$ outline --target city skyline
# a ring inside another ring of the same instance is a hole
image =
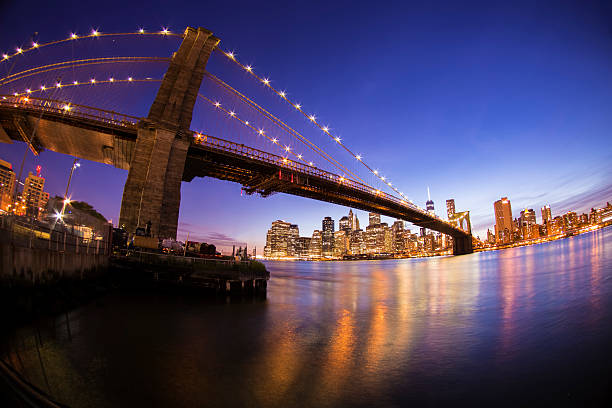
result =
[[[427,27],[433,17],[430,9],[413,6],[398,9],[421,23],[386,35],[383,48],[400,61],[401,70],[389,64],[359,64],[348,39],[359,35],[358,22],[370,17],[362,7],[343,15],[341,8],[333,8],[320,25],[319,38],[312,45],[306,28],[316,15],[303,15],[291,30],[291,42],[285,39],[288,28],[270,25],[274,39],[262,53],[246,32],[262,33],[258,25],[275,20],[256,8],[251,9],[260,22],[241,25],[225,16],[227,9],[214,10],[210,27],[222,37],[224,46],[234,49],[299,98],[377,165],[418,205],[425,207],[427,185],[439,216],[444,216],[444,200],[454,197],[462,208],[470,210],[474,233],[484,239],[492,220],[490,203],[502,196],[510,197],[517,210],[550,204],[556,214],[572,209],[582,213],[609,200],[612,188],[605,175],[612,173],[609,137],[610,119],[606,115],[612,105],[606,84],[611,82],[602,67],[609,66],[610,58],[604,51],[610,40],[600,34],[605,19],[596,8],[581,11],[582,23],[569,26],[577,6],[564,4],[542,18],[541,13],[553,7],[533,6],[521,15],[510,7],[510,17],[525,25],[525,34],[500,31],[491,39],[475,39],[463,24],[475,23],[481,31],[500,17],[498,8],[480,8],[473,17],[449,5],[441,7],[448,26],[433,35]],[[312,215],[323,212],[338,220],[347,210],[343,207],[280,195],[264,199],[240,196],[240,185],[198,178],[191,183],[184,183],[178,238],[185,239],[187,234],[262,247],[261,234],[271,219],[299,214],[296,220],[305,230],[319,228]],[[116,20],[92,15],[75,27],[37,22],[35,28],[29,16],[45,11],[53,22],[56,11],[35,7],[27,12],[17,4],[5,9],[17,18],[0,28],[3,51],[15,48],[14,40],[27,42],[34,31],[47,40],[63,37],[67,31],[87,31],[94,26],[111,32],[143,24],[127,16]],[[73,198],[89,202],[117,223],[122,189],[128,172],[86,161],[73,180]],[[72,158],[44,151],[38,160],[29,155],[23,174],[41,164],[51,193],[62,195]],[[518,144],[534,139],[541,141],[546,149],[532,149],[517,155],[504,171],[490,171],[500,166],[494,152],[510,140]],[[423,150],[446,143],[457,143],[456,149],[438,150],[424,170],[416,154],[405,160],[406,152]],[[2,145],[2,159],[19,164],[26,145]],[[334,29],[331,18],[340,19],[340,25],[347,30],[347,39],[337,38],[326,49],[323,38]],[[186,14],[168,22],[147,18],[151,25],[168,26],[180,32],[190,21]],[[593,57],[579,67],[567,62],[587,51]],[[384,110],[372,101],[387,98],[388,90],[398,86]],[[428,34],[426,45],[398,40]],[[495,41],[505,43],[509,58],[493,51]],[[373,16],[368,26],[375,30],[389,23]],[[579,142],[599,149],[565,149],[567,144]],[[323,60],[331,62],[313,69],[309,61],[318,60],[323,46]],[[479,81],[472,76],[482,61],[488,61],[488,72],[478,71]],[[456,47],[468,47],[467,55],[459,58],[452,51]],[[410,56],[419,55],[420,68],[410,67]],[[537,89],[562,89],[545,98]],[[536,64],[529,58],[552,46]],[[515,62],[506,67],[510,57],[526,57],[524,64]],[[585,99],[586,105],[576,112],[573,100]],[[344,64],[361,67],[345,76]],[[535,36],[539,41],[524,45],[526,35]],[[367,134],[382,135],[373,146]],[[553,49],[560,41],[567,47],[561,53]],[[344,94],[349,89],[357,89],[357,99]],[[402,73],[406,79],[392,84],[386,75],[397,80]],[[499,82],[502,74],[510,76],[500,89]],[[282,63],[284,54],[290,55],[291,64]],[[336,93],[329,99],[329,87],[333,83]],[[452,66],[452,70],[440,68],[440,61]],[[525,71],[533,75],[529,80],[521,77]],[[568,87],[568,78],[578,78]],[[467,97],[474,103],[463,106]],[[555,24],[562,24],[564,31],[555,28]]]

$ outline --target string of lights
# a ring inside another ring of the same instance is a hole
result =
[[[10,96],[21,97],[27,97],[33,94],[58,89],[87,85],[117,84],[122,83],[132,83],[155,82],[161,82],[161,79],[146,78],[144,79],[134,79],[132,76],[125,79],[116,79],[113,77],[105,80],[99,80],[92,78],[88,81],[75,81],[67,83],[63,83],[59,82],[53,85],[47,86],[43,85],[39,88],[35,89],[27,89],[22,92],[15,92]],[[6,99],[6,95],[1,97]]]
[[[289,126],[281,120],[246,96],[235,89],[214,75],[206,72],[205,75],[223,87],[237,96],[256,110],[274,123],[280,128],[292,136],[328,161],[335,167],[341,171],[350,174],[355,179],[366,185],[368,184],[358,176],[352,172],[310,140]]]
[[[365,162],[360,154],[356,154],[343,143],[340,137],[333,135],[329,127],[319,123],[315,115],[306,113],[300,104],[294,102],[287,97],[286,91],[280,91],[271,85],[270,79],[266,77],[261,77],[255,73],[252,65],[245,65],[238,61],[234,52],[229,52],[218,47],[214,49],[223,55],[243,69],[249,74],[275,93],[284,100],[316,126],[325,134],[331,138],[347,152],[363,165],[366,169],[387,186],[402,197],[402,198],[411,202],[408,198],[391,183],[386,177],[381,175],[379,171],[374,169]]]
[[[168,62],[172,59],[164,57],[104,57],[102,58],[96,58],[76,60],[67,61],[35,67],[5,77],[0,79],[0,86],[5,85],[18,80],[56,70],[103,64],[117,63],[134,62]]]
[[[0,59],[0,63],[11,59],[17,56],[25,54],[34,50],[54,45],[77,40],[82,39],[117,36],[163,36],[184,37],[184,34],[172,33],[169,29],[164,27],[161,31],[157,31],[149,32],[144,30],[144,28],[140,28],[135,32],[111,33],[103,33],[96,29],[93,29],[90,34],[80,35],[76,33],[71,33],[68,38],[53,41],[45,43],[32,42],[31,46],[28,48],[16,47],[14,54],[3,53]]]
[[[271,142],[276,145],[282,148],[282,146],[277,138],[270,137],[263,128],[259,128],[255,126],[250,122],[241,118],[235,111],[224,108],[219,101],[214,101],[201,93],[197,93],[199,97],[208,102],[217,109],[227,114],[232,118],[237,120],[245,126],[249,128],[258,135],[263,136]],[[297,160],[307,164],[312,167],[316,167],[314,163],[303,158],[303,155],[295,153],[290,146],[286,145],[283,149],[287,155],[293,155]]]

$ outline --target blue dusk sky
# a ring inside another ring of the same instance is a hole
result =
[[[103,32],[135,31],[139,26],[153,31],[165,27],[180,33],[188,26],[209,28],[220,39],[222,48],[236,51],[239,60],[250,64],[333,129],[349,147],[382,172],[412,200],[424,208],[428,186],[438,214],[445,216],[445,199],[454,198],[458,210],[470,210],[475,233],[483,238],[493,223],[493,202],[504,196],[510,197],[515,217],[524,208],[534,208],[540,221],[539,207],[550,203],[554,216],[571,209],[583,212],[612,199],[612,3],[603,1],[443,2],[300,1],[254,2],[229,1],[105,2],[73,2],[1,1],[0,6],[0,52],[9,52],[31,41],[33,34],[41,43],[63,38],[72,32],[85,33],[96,27]],[[262,250],[270,223],[279,218],[299,225],[301,234],[309,237],[325,215],[338,220],[349,208],[280,194],[265,198],[241,195],[241,185],[206,178],[183,184],[178,237],[190,236],[225,248],[246,243]],[[70,185],[73,198],[91,203],[108,218],[118,221],[122,191],[128,172],[98,163],[84,162]],[[49,193],[63,195],[72,157],[45,151],[39,157],[27,156],[25,172],[41,164]],[[22,144],[0,144],[0,157],[18,169],[26,146]],[[236,82],[250,80],[231,71],[235,68],[218,61],[209,69],[234,87]],[[144,117],[149,109],[145,102],[125,109]],[[167,56],[180,42],[163,44]],[[355,158],[339,153],[339,160],[346,164]],[[363,225],[367,224],[367,213],[357,212]],[[271,97],[260,90],[262,105]],[[200,126],[203,119],[194,118],[192,128]],[[117,110],[125,99],[115,97]]]

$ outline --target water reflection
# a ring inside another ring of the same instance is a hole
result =
[[[441,403],[468,396],[499,403],[499,395],[509,395],[508,404],[524,396],[544,390],[554,399],[559,391],[553,386],[562,380],[566,390],[591,375],[607,349],[612,313],[612,232],[608,229],[561,241],[500,251],[448,258],[334,263],[268,262],[272,273],[267,302],[252,304],[217,303],[197,298],[158,294],[144,295],[116,294],[70,313],[70,336],[64,316],[38,327],[23,328],[7,345],[6,360],[42,389],[49,391],[61,401],[74,406],[171,406],[273,406],[404,405],[410,402]],[[599,383],[589,378],[590,388]],[[573,395],[581,395],[582,386]]]

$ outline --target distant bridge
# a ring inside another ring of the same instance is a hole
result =
[[[339,174],[322,169],[294,154],[294,159],[233,141],[190,130],[194,107],[205,72],[206,63],[219,42],[208,30],[188,28],[178,50],[169,61],[169,68],[161,81],[152,79],[136,80],[131,78],[122,81],[161,82],[148,116],[143,118],[62,100],[32,96],[31,91],[0,94],[0,142],[26,142],[35,154],[44,149],[114,166],[129,171],[124,190],[119,222],[130,232],[152,220],[153,234],[162,237],[176,237],[180,199],[181,181],[190,181],[195,177],[209,177],[241,183],[247,194],[257,193],[264,197],[280,192],[356,208],[408,221],[416,225],[441,232],[453,237],[454,254],[472,253],[472,234],[414,205],[384,178],[364,163],[366,167],[402,197],[397,197],[370,186],[332,157],[321,151],[321,155],[344,170]],[[279,126],[289,127],[243,95],[234,93]],[[220,110],[276,144],[277,140],[269,137],[232,111]],[[323,132],[331,137],[329,130],[317,123],[313,115],[308,119],[318,125]],[[0,91],[7,79],[0,79]],[[250,66],[240,66],[252,74]],[[224,52],[232,60],[236,61],[232,54]],[[268,80],[257,77],[266,85]],[[277,92],[285,100],[284,92]],[[206,95],[199,95],[213,103]],[[301,113],[300,105],[293,105]],[[20,75],[13,74],[11,81]],[[288,146],[285,152],[293,153]],[[226,88],[232,88],[218,80]]]

